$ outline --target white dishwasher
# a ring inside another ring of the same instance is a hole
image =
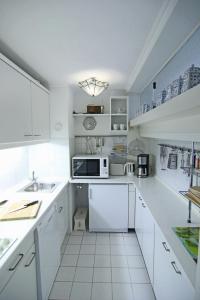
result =
[[[122,232],[128,232],[128,184],[89,184],[89,231],[99,231]]]
[[[56,224],[56,214],[55,207],[51,207],[45,215],[42,220],[39,224],[35,232],[36,256],[37,277],[38,285],[38,300],[47,300],[53,284],[59,266],[60,260],[60,256],[59,237]]]

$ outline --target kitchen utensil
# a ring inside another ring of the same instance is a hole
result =
[[[23,206],[23,205],[27,204],[27,200],[22,200],[18,201],[11,201],[11,205],[8,205],[10,206],[6,208],[1,210],[0,215],[0,221],[9,221],[16,220],[31,219],[36,217],[39,211],[42,201],[38,201],[38,203],[34,205],[29,206],[24,209],[18,210],[12,213],[8,213],[12,210],[18,209],[18,208]]]
[[[177,169],[177,166],[178,156],[174,149],[173,149],[171,153],[169,155],[167,168],[170,169]]]
[[[96,121],[94,117],[86,117],[83,122],[83,125],[86,130],[93,130],[96,126],[97,122],[96,124]]]
[[[128,174],[126,175],[130,176],[134,175],[135,168],[135,164],[132,162],[127,162],[124,166],[124,174]]]
[[[160,158],[161,170],[166,170],[166,163],[167,151],[167,147],[161,145],[160,148]]]
[[[37,200],[35,201],[33,201],[29,203],[25,204],[22,206],[16,209],[14,209],[8,212],[8,213],[12,213],[26,208],[33,205],[37,204],[39,201]]]
[[[123,176],[124,174],[124,164],[120,163],[111,163],[110,166],[110,174],[113,176]]]

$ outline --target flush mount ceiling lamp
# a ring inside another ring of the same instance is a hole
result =
[[[85,80],[78,83],[79,87],[83,89],[85,92],[91,96],[97,96],[101,94],[104,90],[108,88],[109,84],[106,82],[104,82],[97,80],[93,77]]]

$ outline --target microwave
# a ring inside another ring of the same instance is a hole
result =
[[[109,160],[108,156],[90,155],[77,155],[72,158],[72,177],[75,178],[108,178],[109,176]]]

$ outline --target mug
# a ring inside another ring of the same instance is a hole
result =
[[[113,128],[114,130],[118,130],[119,129],[119,125],[115,123],[114,125],[113,123]]]
[[[125,124],[121,123],[123,124],[120,124],[120,130],[125,130]]]

